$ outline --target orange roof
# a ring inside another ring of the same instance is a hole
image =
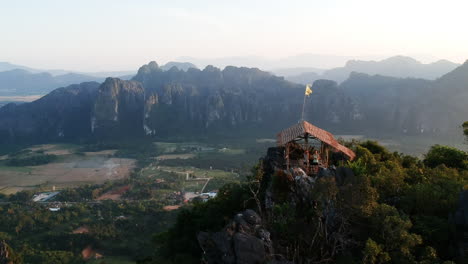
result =
[[[341,152],[348,156],[350,160],[354,159],[356,155],[353,151],[342,145],[334,138],[332,134],[305,121],[302,121],[297,124],[278,133],[277,137],[277,141],[278,145],[283,146],[287,143],[307,133],[308,134],[329,145],[337,151]]]

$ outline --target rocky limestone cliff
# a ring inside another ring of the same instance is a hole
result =
[[[468,99],[468,87],[467,83],[468,63],[465,63],[451,72],[434,81],[419,79],[401,79],[376,75],[372,76],[359,73],[352,73],[349,79],[342,83],[339,88],[344,91],[344,95],[358,107],[362,118],[353,124],[357,127],[366,127],[367,133],[378,135],[415,135],[448,136],[454,137],[460,135],[459,127],[464,121],[468,115],[468,108],[466,103]]]
[[[11,104],[7,105],[0,109],[0,142],[42,142],[52,140],[73,140],[90,137],[91,133],[90,125],[92,104],[96,96],[99,84],[95,82],[88,82],[57,89],[36,101],[19,105]]]
[[[265,263],[269,260],[273,260],[273,246],[270,238],[270,234],[262,225],[260,216],[254,211],[249,209],[245,211],[237,214],[234,218],[222,231],[214,233],[201,232],[197,235],[200,246],[204,252],[204,255],[207,263],[227,263],[232,264],[239,263]]]
[[[99,88],[97,83],[86,83],[58,89],[37,101],[20,105],[8,105],[0,109],[0,142],[23,142],[27,141],[44,142],[55,140],[73,141],[79,139],[118,137],[151,136],[164,137],[210,136],[223,135],[257,137],[275,137],[272,133],[297,122],[301,115],[304,92],[304,87],[257,69],[229,66],[222,70],[209,65],[203,70],[190,68],[185,71],[173,67],[164,72],[154,61],[140,68],[137,75],[130,82],[109,77]],[[417,135],[452,137],[462,135],[458,129],[468,116],[466,78],[468,71],[468,62],[435,81],[416,79],[402,79],[353,73],[349,79],[340,85],[333,81],[321,80],[314,82],[312,96],[306,100],[304,119],[337,134],[352,134],[382,137],[388,136]]]
[[[291,114],[291,101],[287,100],[281,102],[280,98],[285,98],[288,94],[292,98],[299,98],[301,87],[287,82],[282,79],[256,69],[226,67],[224,71],[208,65],[204,70],[189,68],[186,72],[175,68],[163,72],[155,61],[141,67],[134,79],[142,83],[147,94],[145,106],[145,128],[147,134],[172,135],[176,129],[179,132],[204,133],[208,130],[228,131],[234,128],[239,128],[250,125],[260,127],[265,125],[272,126],[266,122],[281,122],[289,124],[286,117]]]
[[[140,83],[133,81],[125,81],[115,78],[108,78],[99,88],[96,99],[94,101],[91,120],[91,130],[97,137],[108,137],[111,135],[137,136],[143,134],[143,123],[145,94],[144,89]]]

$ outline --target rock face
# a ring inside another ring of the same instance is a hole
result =
[[[121,136],[139,136],[143,135],[143,122],[145,95],[144,89],[140,83],[133,81],[124,81],[114,78],[108,78],[100,87],[96,98],[94,102],[91,120],[91,131],[98,137],[108,137],[112,135]]]
[[[430,81],[419,79],[402,79],[379,76],[371,76],[357,73],[351,74],[350,78],[341,84],[340,88],[345,91],[345,95],[353,100],[362,118],[356,121],[355,126],[365,126],[372,134],[427,135],[434,135],[457,136],[461,134],[458,128],[468,114],[468,109],[466,102],[468,98],[468,88],[466,84],[468,80],[468,61],[462,66],[434,81]]]
[[[37,101],[20,105],[8,105],[0,109],[0,142],[21,142],[28,141],[41,142],[55,140],[71,140],[110,137],[130,137],[146,135],[159,137],[237,133],[233,131],[249,129],[245,132],[254,133],[269,130],[277,130],[295,120],[299,111],[303,87],[288,82],[283,79],[257,69],[227,67],[222,71],[209,65],[203,71],[189,67],[186,72],[175,67],[164,72],[155,61],[141,67],[132,81],[125,81],[109,77],[100,87],[97,83],[85,83],[58,89]]]
[[[257,264],[264,263],[272,259],[273,251],[273,247],[270,238],[270,233],[262,227],[260,215],[249,209],[236,215],[232,221],[220,232],[212,233],[200,232],[198,236],[199,243],[204,252],[204,256],[208,263],[251,264]]]
[[[302,87],[288,82],[283,79],[255,69],[227,67],[223,70],[210,66],[202,70],[190,68],[185,72],[174,67],[164,72],[154,61],[146,65],[142,66],[133,80],[139,81],[143,84],[146,93],[145,114],[145,129],[148,134],[164,135],[174,135],[174,132],[192,134],[208,133],[215,130],[219,133],[229,132],[233,129],[239,129],[249,127],[259,130],[266,127],[272,127],[281,128],[277,123],[288,126],[293,115],[292,110],[298,110],[300,105],[294,106],[290,102],[297,103],[301,100],[281,100],[285,98],[300,99]]]

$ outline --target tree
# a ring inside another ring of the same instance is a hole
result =
[[[390,261],[390,257],[388,253],[383,250],[382,246],[377,243],[373,240],[369,238],[366,242],[365,247],[363,251],[363,259],[362,263],[369,264],[387,263]]]
[[[468,154],[464,151],[452,147],[437,145],[431,147],[429,151],[426,155],[424,160],[424,164],[432,168],[443,164],[448,167],[460,169],[466,169],[468,165],[467,160],[468,162]]]
[[[375,256],[375,253],[384,254],[384,251],[388,253],[393,263],[406,263],[414,259],[413,253],[417,245],[423,244],[420,236],[410,232],[412,225],[411,221],[403,215],[401,215],[395,207],[384,204],[380,204],[376,209],[370,219],[370,226],[372,240],[382,246],[376,246],[371,243],[368,246],[366,242],[366,248],[370,249],[375,248],[369,256]]]

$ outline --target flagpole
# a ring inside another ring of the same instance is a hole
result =
[[[301,120],[299,121],[304,121],[304,114],[305,110],[306,96],[308,96],[304,94],[304,98],[302,110]]]
[[[306,101],[306,97],[308,97],[312,92],[311,88],[310,90],[310,85],[308,84],[306,85],[306,89],[305,91],[303,105],[302,109],[301,120],[298,122],[304,121],[305,105]]]

